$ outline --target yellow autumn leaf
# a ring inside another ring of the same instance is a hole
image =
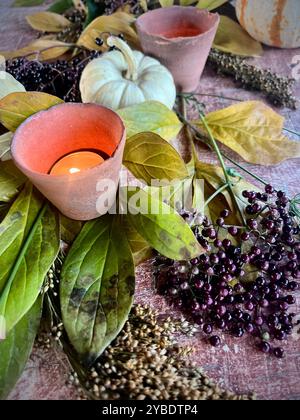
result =
[[[163,7],[170,7],[174,5],[174,0],[159,0],[159,2],[162,8]]]
[[[300,157],[300,142],[295,142],[290,140],[282,134],[284,122],[284,118],[263,103],[258,101],[248,101],[208,114],[206,117],[211,130],[216,139],[237,153],[248,162],[261,165],[274,165],[288,159]],[[202,122],[197,122],[200,126]]]
[[[26,120],[30,116],[42,110],[46,110],[53,106],[64,102],[59,98],[45,93],[37,92],[21,92],[17,93],[13,93],[0,100],[0,123],[12,132],[16,131],[20,124]]]
[[[68,19],[63,16],[59,14],[45,11],[46,12],[38,12],[34,14],[26,16],[26,19],[29,25],[34,29],[43,32],[60,32],[71,25],[71,23]]]
[[[182,158],[176,150],[165,140],[157,134],[149,132],[143,132],[127,139],[127,140],[124,152],[123,163],[127,168],[136,178],[145,182],[149,185],[155,180],[165,181],[167,184],[173,180],[178,179],[180,180],[188,177],[188,172],[185,164]]]
[[[147,12],[148,10],[148,4],[147,0],[139,0],[139,4],[141,8],[142,8],[144,12]]]
[[[156,101],[148,101],[136,105],[121,109],[117,112],[125,123],[127,134],[127,139],[137,134],[144,132],[151,132],[160,135],[164,140],[170,141],[175,139],[182,127],[182,124],[179,120],[175,112],[172,111],[164,105]]]
[[[221,211],[225,208],[229,208],[232,212],[227,221],[228,224],[239,225],[241,222],[239,214],[230,192],[228,188],[219,193],[211,202],[210,199],[220,188],[226,184],[226,182],[222,168],[216,165],[198,161],[196,164],[196,178],[204,180],[204,194],[207,205],[205,209],[206,213],[212,220],[216,220],[219,216]],[[249,203],[243,196],[243,191],[247,190],[260,192],[260,189],[240,176],[229,176],[232,186],[233,192],[236,198],[236,201],[242,212],[245,208]]]
[[[70,49],[70,45],[66,43],[51,39],[47,38],[41,38],[20,49],[13,51],[0,51],[0,55],[4,56],[7,59],[11,59],[25,56],[29,59],[35,59],[37,58],[42,61],[45,61],[57,58],[64,54]]]
[[[122,220],[122,226],[125,232],[131,249],[135,264],[137,266],[143,262],[151,258],[153,254],[153,250],[146,240],[142,237],[130,223],[125,216]]]
[[[180,5],[183,6],[189,6],[197,2],[195,1],[197,0],[180,0]]]
[[[210,11],[215,9],[219,7],[228,2],[228,0],[199,0],[198,5],[197,3],[197,8],[204,9],[206,9]]]
[[[236,22],[226,16],[220,16],[220,22],[216,36],[214,42],[214,48],[224,52],[230,53],[241,56],[249,56],[258,57],[263,54],[263,49],[260,43],[256,41]]]
[[[136,32],[132,25],[135,21],[135,17],[133,15],[123,12],[119,11],[109,16],[101,16],[92,21],[83,32],[80,37],[78,41],[78,45],[83,46],[91,50],[99,49],[95,43],[95,39],[104,35],[108,33],[110,34],[117,35],[122,34],[131,45],[135,47],[139,47],[139,40]]]

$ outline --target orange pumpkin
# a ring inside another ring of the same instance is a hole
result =
[[[282,48],[295,48],[300,47],[300,0],[237,0],[236,7],[237,16],[241,24],[248,33],[255,39],[267,45]]]

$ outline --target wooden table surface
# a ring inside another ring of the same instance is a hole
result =
[[[287,355],[285,359],[280,361],[269,356],[265,356],[255,351],[249,337],[239,341],[228,337],[224,339],[225,346],[217,350],[210,347],[204,342],[204,338],[200,333],[194,338],[189,340],[183,337],[179,340],[181,344],[191,344],[195,349],[194,359],[207,373],[213,377],[223,386],[240,393],[255,392],[259,399],[279,399],[300,400],[300,335],[295,333],[286,346]],[[76,399],[78,395],[76,390],[65,386],[69,370],[68,365],[63,354],[57,350],[42,351],[41,349],[35,349],[23,375],[14,391],[10,394],[10,399]],[[8,0],[0,0],[0,26],[1,30],[0,49],[14,49],[24,45],[36,34],[28,28],[24,16],[39,8],[10,8],[12,1]],[[284,188],[291,196],[299,192],[300,168],[300,159],[288,161],[277,166],[266,168],[249,165],[247,166],[279,188]],[[260,94],[247,92],[237,88],[231,80],[217,76],[213,71],[206,70],[199,87],[199,92],[207,94],[215,94],[242,99],[261,99]],[[161,312],[170,314],[174,313],[161,297],[155,294],[152,287],[153,278],[150,264],[145,264],[137,269],[137,285],[136,302],[148,304],[155,308],[159,308]],[[266,48],[264,57],[256,61],[260,66],[271,69],[283,75],[291,76],[293,56],[300,55],[300,50],[279,50]],[[286,118],[286,127],[300,132],[300,111],[279,110]],[[207,110],[213,110],[230,105],[232,102],[208,97],[203,99],[207,105]],[[199,150],[202,159],[213,162],[213,156],[204,149]],[[300,80],[296,86],[296,96],[300,99]],[[300,315],[300,296],[297,308]]]

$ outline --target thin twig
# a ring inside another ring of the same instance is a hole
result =
[[[229,185],[228,184],[224,184],[223,186],[218,189],[215,193],[211,195],[207,201],[205,202],[204,206],[205,208],[220,194],[227,189],[228,189]]]
[[[243,213],[237,200],[237,198],[234,192],[232,184],[229,176],[227,170],[223,157],[216,141],[204,115],[201,112],[200,117],[202,122],[208,134],[215,152],[217,155],[222,168],[224,173],[224,176],[228,185],[229,190],[233,200],[240,215],[241,219],[245,226],[247,225],[245,217]]]

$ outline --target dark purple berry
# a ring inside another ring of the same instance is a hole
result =
[[[239,231],[237,227],[232,226],[232,227],[229,228],[228,231],[230,235],[234,237],[238,235]]]
[[[213,330],[213,326],[210,324],[205,324],[203,327],[203,329],[204,333],[208,335],[212,334]]]
[[[209,340],[210,344],[214,347],[219,347],[221,344],[221,340],[219,336],[212,336]]]
[[[279,359],[283,359],[285,354],[283,349],[281,348],[276,348],[275,347],[274,352],[275,357]]]
[[[265,188],[265,192],[270,195],[274,193],[275,191],[272,185],[267,185]]]
[[[223,218],[227,218],[231,215],[231,211],[227,209],[224,209],[220,214],[221,217]]]
[[[259,348],[263,353],[267,354],[271,352],[271,347],[269,343],[265,341],[264,341],[259,344]]]

